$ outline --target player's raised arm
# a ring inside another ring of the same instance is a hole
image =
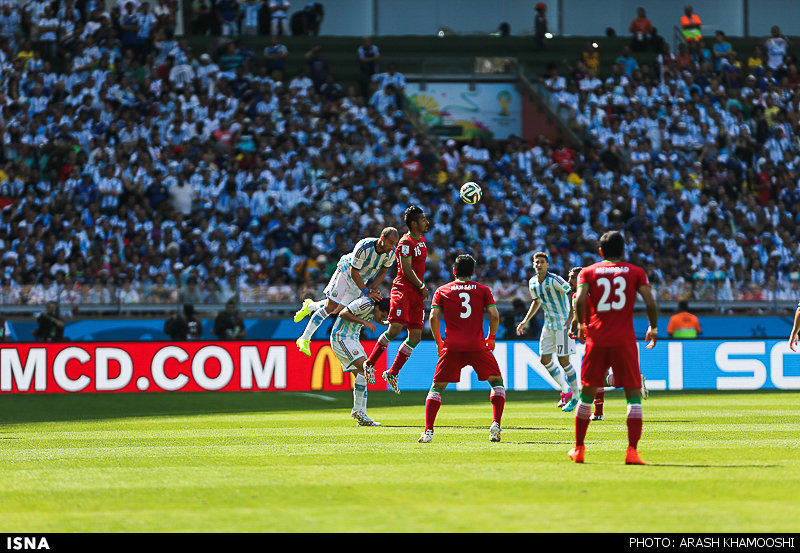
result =
[[[657,341],[657,328],[658,310],[656,302],[652,293],[652,289],[647,285],[641,285],[637,290],[645,302],[647,315],[649,323],[649,327],[645,338],[648,342],[647,349],[652,349],[655,345]]]

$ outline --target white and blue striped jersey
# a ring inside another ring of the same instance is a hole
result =
[[[544,328],[556,330],[564,330],[570,311],[570,286],[561,276],[548,272],[540,284],[538,275],[534,275],[529,282],[529,288],[532,300],[540,302],[544,315]]]
[[[332,326],[330,340],[332,342],[343,339],[359,340],[361,329],[363,325],[359,323],[348,321],[339,316]],[[364,296],[354,300],[347,305],[346,309],[356,316],[364,320],[372,320],[375,304],[372,300]]]
[[[338,264],[338,269],[343,271],[348,275],[351,267],[356,268],[365,284],[369,282],[381,269],[391,267],[395,262],[396,258],[394,250],[390,250],[388,253],[380,254],[375,250],[375,246],[378,242],[378,238],[364,238],[357,243],[352,251],[341,258]]]

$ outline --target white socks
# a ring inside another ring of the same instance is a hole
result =
[[[329,315],[324,307],[316,310],[312,315],[301,337],[303,339],[310,340],[314,333]]]
[[[566,393],[571,389],[565,380],[560,366],[551,360],[548,364],[544,365],[546,369],[551,376],[560,387],[561,389],[561,393]]]
[[[576,372],[574,368],[570,363],[567,366],[563,368],[565,374],[570,388],[574,396],[577,396],[580,392]]]
[[[353,409],[354,411],[366,413],[367,395],[367,381],[363,373],[358,373],[356,376],[353,389]]]

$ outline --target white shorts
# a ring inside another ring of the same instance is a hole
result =
[[[543,328],[541,332],[539,344],[540,355],[554,354],[558,357],[563,357],[575,354],[576,350],[575,341],[568,336],[568,329],[558,330]]]
[[[342,365],[343,372],[348,372],[355,368],[353,365],[359,358],[366,357],[365,351],[359,340],[347,338],[339,338],[332,335],[330,339],[331,346],[334,353]]]
[[[345,306],[362,295],[362,290],[359,290],[348,273],[337,268],[324,290],[325,297],[338,304]]]

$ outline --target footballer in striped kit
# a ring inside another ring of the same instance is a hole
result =
[[[374,333],[375,329],[375,321],[384,322],[389,310],[389,297],[376,300],[366,296],[362,296],[349,303],[339,314],[331,330],[330,341],[333,352],[341,363],[343,372],[352,372],[355,376],[353,387],[353,407],[350,415],[357,420],[359,426],[380,426],[380,423],[373,420],[366,414],[367,396],[367,384],[375,384],[374,366],[365,366],[367,355],[360,341],[361,330],[364,326]]]
[[[572,313],[571,288],[568,282],[558,275],[549,272],[549,255],[541,251],[533,255],[533,267],[537,273],[529,280],[529,287],[532,303],[524,319],[517,327],[517,334],[522,335],[527,325],[541,307],[544,313],[544,323],[540,338],[540,358],[543,365],[561,389],[561,398],[557,406],[568,412],[574,410],[578,402],[579,386],[576,372],[570,361],[570,356],[576,352],[575,341],[569,335],[569,329],[567,325]],[[559,361],[557,365],[552,359],[554,353]]]

